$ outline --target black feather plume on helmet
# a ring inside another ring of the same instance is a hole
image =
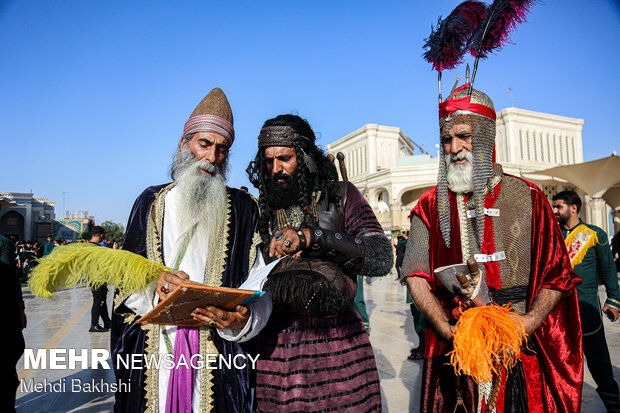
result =
[[[468,50],[467,46],[471,44],[470,37],[475,31],[486,12],[486,8],[485,4],[479,1],[465,1],[455,8],[445,19],[439,18],[436,27],[431,27],[431,33],[425,41],[423,48],[426,50],[423,56],[433,67],[433,69],[439,72],[452,69],[461,63],[464,55]]]
[[[509,37],[512,31],[517,25],[525,22],[530,9],[536,2],[535,0],[496,0],[488,7],[484,16],[475,30],[471,35],[469,43],[467,47],[472,55],[477,58],[486,58],[489,53],[499,49],[509,42]]]

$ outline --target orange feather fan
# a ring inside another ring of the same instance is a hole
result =
[[[449,352],[450,364],[454,367],[456,374],[465,374],[471,376],[477,383],[488,382],[492,380],[494,374],[502,374],[498,369],[500,365],[509,371],[520,359],[521,347],[527,337],[524,326],[524,320],[519,314],[513,311],[509,304],[504,306],[492,305],[471,308],[464,311],[456,325],[455,331],[453,335],[453,351]],[[496,368],[493,361],[499,361]]]

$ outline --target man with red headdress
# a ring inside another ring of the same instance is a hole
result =
[[[580,319],[575,288],[580,281],[571,268],[560,231],[548,201],[543,192],[533,184],[514,176],[504,174],[500,165],[493,162],[495,131],[495,109],[488,96],[467,84],[454,91],[448,99],[440,104],[440,151],[438,185],[424,193],[412,211],[410,234],[402,270],[412,297],[427,319],[426,341],[421,399],[421,412],[452,412],[459,404],[472,413],[489,402],[490,388],[487,383],[475,383],[470,376],[457,376],[446,355],[451,350],[454,327],[461,310],[454,294],[441,283],[433,271],[439,267],[466,262],[471,257],[477,261],[494,303],[501,305],[511,303],[515,311],[521,315],[529,341],[523,344],[521,359],[509,372],[502,371],[500,392],[494,404],[497,412],[575,412],[580,410],[583,364],[580,326],[573,321]]]

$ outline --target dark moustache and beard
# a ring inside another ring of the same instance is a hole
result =
[[[266,191],[268,195],[268,204],[273,210],[286,209],[294,205],[298,204],[301,198],[301,186],[297,174],[293,176],[283,172],[280,172],[274,175],[269,174],[266,179],[265,182]],[[284,182],[278,182],[278,179],[284,179]]]
[[[187,147],[183,149],[179,148],[173,157],[172,172],[181,201],[178,207],[176,220],[182,233],[189,232],[196,224],[196,230],[195,234],[198,238],[201,245],[207,245],[211,241],[215,242],[218,232],[224,227],[226,211],[226,176],[227,161],[218,166],[206,161],[197,161],[195,157]],[[205,173],[200,170],[210,172]]]
[[[556,213],[555,216],[558,222],[561,226],[563,226],[567,223],[570,218],[570,214],[568,213],[564,215],[563,215],[560,213]]]

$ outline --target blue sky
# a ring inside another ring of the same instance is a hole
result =
[[[308,119],[323,146],[369,123],[401,127],[409,137],[432,152],[437,139],[436,74],[421,57],[423,41],[440,14],[446,16],[460,1],[277,1],[245,2],[182,1],[1,1],[0,8],[0,136],[2,143],[0,191],[29,192],[57,201],[57,217],[63,213],[63,191],[67,210],[87,210],[99,221],[112,220],[125,224],[134,199],[147,186],[167,182],[169,165],[187,117],[210,88],[221,86],[230,100],[235,119],[236,140],[232,150],[229,183],[233,186],[249,185],[244,169],[256,152],[256,137],[263,121],[280,113],[296,113]],[[534,7],[527,21],[512,36],[513,43],[480,64],[475,86],[491,96],[498,110],[512,105],[506,88],[512,88],[516,107],[584,119],[583,140],[585,161],[603,157],[620,148],[615,120],[619,117],[620,6],[614,0],[549,0]],[[444,73],[444,89],[448,89],[458,73],[463,78],[464,68]]]

